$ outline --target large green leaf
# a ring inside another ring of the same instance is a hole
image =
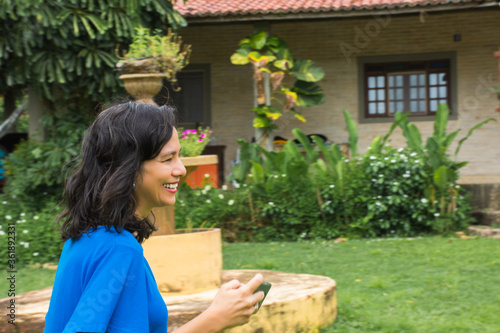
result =
[[[308,82],[300,80],[297,80],[291,90],[305,95],[321,95],[323,92],[323,90],[317,83],[313,82]]]
[[[297,93],[297,98],[295,104],[298,106],[305,107],[309,107],[318,105],[322,104],[326,101],[325,96],[324,94],[316,95],[306,95],[299,93]]]
[[[266,45],[272,52],[276,54],[277,53],[284,49],[288,49],[288,46],[286,42],[280,38],[279,38],[275,36],[270,36],[267,40]]]
[[[497,120],[493,118],[489,118],[479,123],[474,126],[469,130],[467,135],[459,141],[458,145],[455,151],[455,156],[458,155],[459,152],[462,145],[472,134],[476,129],[478,129],[490,121],[497,122]]]
[[[422,140],[420,132],[418,128],[418,127],[411,123],[407,125],[408,132],[408,136],[407,138],[408,144],[410,147],[420,153],[423,149]]]
[[[298,128],[296,128],[292,130],[293,135],[297,138],[302,145],[306,153],[306,155],[308,163],[312,163],[315,162],[318,157],[318,153],[312,145],[309,139],[304,133],[303,131]]]
[[[338,161],[332,153],[325,145],[322,139],[322,138],[319,137],[313,134],[312,138],[317,146],[318,146],[323,156],[323,157],[328,163],[331,169],[334,170],[335,166]]]
[[[262,30],[254,34],[249,37],[249,44],[251,48],[258,50],[262,49],[265,46],[267,38],[267,33]]]
[[[325,96],[322,91],[322,88],[314,82],[309,82],[297,80],[291,90],[297,93],[297,97],[296,104],[297,106],[308,107],[317,105],[321,104],[325,102]]]
[[[348,140],[351,153],[353,157],[357,155],[358,130],[355,122],[348,111],[344,109],[343,111],[347,129],[349,136]]]
[[[244,65],[249,63],[250,62],[249,55],[251,51],[249,47],[240,47],[231,57],[231,63],[235,65]]]
[[[323,69],[314,62],[310,60],[300,60],[296,61],[290,73],[291,75],[296,77],[297,79],[309,82],[315,82],[319,81],[324,78],[324,73]]]
[[[442,103],[438,105],[434,122],[434,133],[433,135],[436,139],[438,141],[442,140],[442,139],[446,134],[446,130],[448,119],[449,114],[449,110],[448,106],[444,103]]]
[[[372,141],[370,145],[370,153],[375,154],[379,154],[381,151],[383,146],[382,143],[382,136],[380,135],[378,136],[376,136]]]
[[[294,67],[294,62],[293,57],[290,50],[287,48],[282,48],[277,52],[276,59],[273,63],[274,66],[282,70],[287,71]]]
[[[433,179],[435,185],[442,191],[446,190],[450,183],[454,181],[457,177],[457,176],[456,172],[452,169],[444,165],[442,165],[434,172]]]
[[[254,161],[251,161],[252,166],[251,169],[252,178],[254,182],[258,185],[263,185],[265,181],[265,173],[262,164],[258,163]]]

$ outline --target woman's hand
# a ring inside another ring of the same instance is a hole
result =
[[[263,280],[262,274],[257,274],[246,284],[242,284],[237,280],[233,280],[221,286],[212,303],[205,311],[198,316],[175,331],[175,333],[197,333],[201,332],[208,333],[218,332],[224,329],[247,323],[258,308],[258,304],[264,297],[264,293],[261,291],[254,293]]]
[[[233,280],[221,286],[212,303],[206,311],[213,316],[215,321],[220,323],[222,329],[248,323],[251,315],[255,313],[258,308],[258,304],[264,297],[264,292],[261,291],[254,293],[263,280],[263,276],[259,273],[254,276],[247,284],[242,284],[237,280]]]

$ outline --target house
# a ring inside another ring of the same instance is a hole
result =
[[[448,131],[463,129],[458,138],[464,137],[473,125],[490,117],[496,118],[499,122],[488,124],[476,131],[462,147],[458,160],[471,161],[461,172],[461,183],[500,184],[500,114],[494,110],[498,107],[497,96],[490,88],[499,86],[498,59],[493,55],[500,47],[500,2],[494,1],[456,0],[452,1],[428,0],[296,0],[190,0],[185,3],[178,0],[174,6],[187,20],[189,25],[179,31],[185,43],[193,45],[190,69],[180,75],[187,95],[182,100],[182,123],[208,125],[212,127],[218,145],[225,145],[225,169],[227,174],[237,150],[236,138],[252,139],[253,135],[253,85],[250,65],[244,66],[231,65],[230,58],[242,38],[262,29],[285,40],[297,59],[310,59],[318,63],[325,71],[325,78],[319,82],[327,97],[324,104],[301,110],[308,122],[302,123],[291,116],[278,119],[279,130],[275,134],[290,139],[292,128],[299,127],[307,134],[320,133],[337,143],[346,142],[347,136],[342,110],[347,109],[358,123],[360,151],[365,151],[374,137],[387,132],[395,110],[413,111],[411,118],[421,131],[424,138],[432,134],[434,114],[438,103],[447,102],[451,110]],[[406,145],[401,133],[398,129],[393,135],[391,143],[395,147]]]

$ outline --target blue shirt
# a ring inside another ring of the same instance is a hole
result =
[[[119,234],[113,226],[108,232],[103,225],[86,233],[76,240],[69,239],[65,243],[60,259],[56,275],[48,312],[46,316],[45,333],[105,332],[114,333],[167,333],[168,311],[159,291],[151,270],[144,256],[142,247],[131,233],[125,230]]]

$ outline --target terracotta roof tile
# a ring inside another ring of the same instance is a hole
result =
[[[175,7],[185,18],[194,17],[219,16],[232,16],[264,14],[280,14],[303,13],[325,12],[383,8],[386,7],[396,8],[448,4],[454,4],[472,2],[480,2],[476,0],[189,0],[185,3],[181,0],[176,0]]]

